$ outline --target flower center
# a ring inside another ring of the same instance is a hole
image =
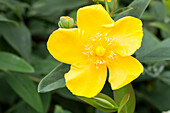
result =
[[[104,47],[100,46],[99,45],[96,49],[96,55],[99,56],[104,56],[105,54],[106,49]]]

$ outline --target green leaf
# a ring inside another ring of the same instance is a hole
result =
[[[47,113],[51,102],[51,94],[49,93],[44,93],[46,94],[41,94],[41,98],[44,110],[45,113]]]
[[[19,23],[19,27],[18,27],[15,25],[11,23],[5,22],[0,22],[0,32],[4,37],[7,42],[17,51],[19,52],[22,57],[28,61],[30,61],[31,47],[31,35],[28,29],[25,25],[24,23]]]
[[[6,76],[5,72],[0,72],[0,91],[1,89],[0,94],[0,102],[5,104],[8,105],[6,104],[10,105],[15,102],[15,101],[17,97],[16,93],[13,91],[11,87],[10,87],[5,79],[5,74]]]
[[[7,109],[9,110],[4,113],[26,113],[24,112],[29,113],[39,113],[31,107],[26,103],[24,101],[20,101],[20,102],[16,104],[9,109]]]
[[[164,21],[167,15],[167,11],[165,5],[160,1],[153,1],[152,3],[151,1],[150,9],[150,13],[156,20],[160,21]]]
[[[116,17],[121,14],[125,13],[133,9],[132,7],[123,7],[125,8],[121,8],[117,10],[113,13],[112,17]]]
[[[140,56],[140,60],[144,62],[148,62],[159,61],[170,60],[170,39],[167,39],[163,41],[154,47],[152,47],[152,50],[148,52],[149,53],[142,55],[144,56]]]
[[[170,0],[163,0],[163,2],[168,9],[169,11],[169,15],[170,13]]]
[[[139,18],[140,18],[149,4],[151,0],[134,0],[128,7],[134,8],[130,10],[125,13],[121,14],[114,19],[117,20],[123,17],[128,16],[133,16]]]
[[[16,21],[7,19],[4,15],[0,15],[0,22],[7,22],[15,24],[17,27],[18,25],[18,23]]]
[[[0,52],[0,57],[1,55],[0,60],[0,68],[3,69],[12,71],[21,72],[30,73],[34,72],[34,71],[33,67],[24,60],[17,56],[13,54],[5,52]]]
[[[53,70],[45,77],[42,79],[38,86],[38,92],[44,93],[47,92],[61,88],[65,87],[65,85],[64,74],[68,72],[69,70],[69,68],[70,66],[66,64],[61,64],[59,65]]]
[[[55,16],[56,14],[56,12],[66,10],[72,9],[79,6],[83,5],[88,2],[85,0],[72,0],[70,3],[70,0],[40,0],[42,1],[38,1],[34,3],[32,9],[29,13],[29,15],[34,16]]]
[[[151,51],[152,51],[153,47],[158,44],[160,43],[160,42],[157,37],[146,29],[144,29],[144,35],[140,49],[135,52],[137,53],[135,53],[137,58],[140,59]]]
[[[120,113],[122,109],[126,104],[128,101],[130,97],[130,94],[128,92],[123,98],[121,101],[118,109],[118,113]]]
[[[79,99],[74,95],[65,87],[63,88],[58,89],[57,88],[56,93],[62,97],[67,98],[65,99],[69,99],[75,101],[81,102],[83,101]]]
[[[145,89],[140,90],[142,91],[136,91],[136,95],[139,97],[145,102],[147,101],[148,102],[153,106],[160,110],[161,111],[168,111],[170,108],[170,100],[169,96],[170,92],[170,89],[168,85],[163,83],[163,82],[159,80],[154,80],[156,81],[153,81],[151,88],[153,89],[149,90],[148,91],[148,87],[149,87],[151,86],[147,86],[145,83],[144,87]]]
[[[96,108],[95,113],[107,113],[102,111],[101,111],[97,109]]]
[[[134,113],[136,101],[135,100],[135,96],[133,88],[131,84],[129,84],[120,89],[114,91],[114,98],[116,102],[116,103],[120,105],[122,99],[125,95],[129,93],[130,95],[128,102],[126,103],[122,109],[123,113]]]
[[[11,72],[7,72],[5,78],[6,76],[6,79],[8,83],[15,92],[26,102],[33,108],[40,113],[44,112],[43,111],[43,106],[39,95],[36,89],[36,87],[32,81],[28,78],[28,76],[23,74]]]
[[[112,99],[108,96],[104,94],[99,93],[97,96],[90,98],[83,97],[79,97],[80,99],[84,101],[98,109],[104,112],[114,112],[118,110],[118,106],[117,105],[114,101],[113,99]]]
[[[170,71],[166,71],[162,73],[160,77],[159,75],[159,79],[165,83],[166,84],[170,86]]]
[[[167,25],[161,22],[151,22],[150,25],[154,27],[158,28],[166,32],[170,35],[170,27]]]
[[[33,58],[33,63],[32,64],[35,70],[35,73],[38,74],[48,74],[49,72],[49,71],[53,70],[56,66],[60,64],[60,62],[55,61],[46,59],[42,59],[40,58],[37,57]]]
[[[56,104],[54,113],[72,113],[70,111],[64,110],[63,109],[61,106],[57,105]]]

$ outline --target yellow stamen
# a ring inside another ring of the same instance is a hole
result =
[[[105,54],[105,50],[106,52],[105,48],[101,47],[103,46],[98,46],[96,49],[96,55],[99,56],[104,56]]]

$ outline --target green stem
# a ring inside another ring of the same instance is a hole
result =
[[[112,16],[116,6],[117,0],[114,0],[114,5],[112,10],[110,14],[110,16]]]
[[[110,15],[110,13],[107,0],[104,0],[106,10]]]

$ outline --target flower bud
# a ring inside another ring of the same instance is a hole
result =
[[[74,26],[74,22],[73,18],[72,18],[68,16],[62,16],[61,15],[60,20],[58,24],[60,28],[73,28]]]

